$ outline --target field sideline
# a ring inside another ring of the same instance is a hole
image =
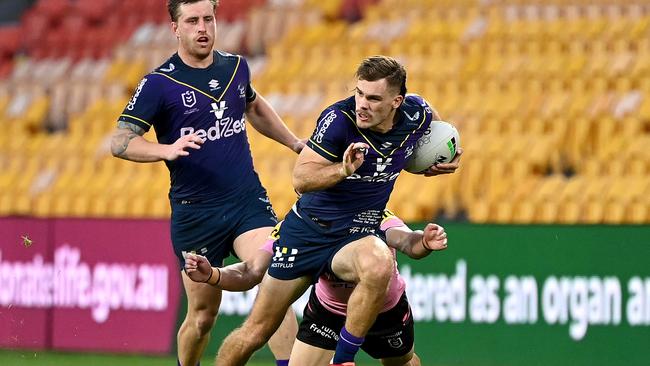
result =
[[[174,357],[166,356],[122,355],[102,354],[72,353],[54,352],[46,351],[8,350],[0,349],[0,365],[5,366],[108,366],[175,366],[177,361]],[[247,364],[251,366],[275,366],[273,361],[252,361]],[[213,365],[213,357],[202,359],[202,365],[207,366]],[[358,366],[370,366],[372,363],[357,363]]]

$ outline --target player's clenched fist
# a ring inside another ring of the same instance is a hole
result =
[[[212,274],[212,267],[210,263],[207,258],[203,256],[190,253],[183,253],[185,260],[185,264],[184,268],[186,273],[193,281],[200,282],[208,282]]]
[[[423,230],[423,244],[426,249],[436,251],[443,250],[447,248],[447,234],[442,226],[433,223],[429,223]]]

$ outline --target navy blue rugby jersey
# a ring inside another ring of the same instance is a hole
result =
[[[169,194],[171,199],[205,200],[230,198],[235,194],[261,187],[258,176],[254,170],[249,144],[245,130],[245,107],[257,97],[251,85],[249,66],[243,57],[215,51],[213,64],[203,69],[193,68],[183,63],[176,53],[161,66],[143,78],[118,120],[135,124],[147,131],[153,126],[160,144],[172,144],[182,136],[195,132],[205,141],[200,150],[188,149],[190,156],[182,156],[174,161],[165,161],[170,173],[171,186]]]
[[[363,163],[355,173],[333,186],[324,190],[306,193],[302,195],[297,204],[299,214],[305,214],[322,226],[336,232],[346,229],[351,233],[369,231],[378,228],[382,218],[382,213],[388,201],[396,180],[413,151],[416,142],[428,128],[433,118],[433,111],[422,97],[414,94],[408,94],[397,112],[397,120],[392,129],[384,134],[367,129],[358,128],[355,121],[355,98],[351,97],[336,103],[324,110],[320,116],[314,132],[307,143],[310,148],[325,158],[333,162],[341,162],[344,151],[353,142],[366,142],[370,147]]]

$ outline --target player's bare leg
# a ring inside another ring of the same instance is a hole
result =
[[[288,308],[309,286],[311,282],[309,276],[287,281],[275,279],[266,274],[261,284],[251,312],[241,327],[234,330],[223,342],[217,353],[216,366],[235,366],[244,365],[255,351],[262,347],[276,331],[285,317]]]
[[[325,366],[329,365],[329,362],[334,354],[334,350],[328,350],[316,347],[305,343],[297,339],[292,350],[289,365],[290,366]]]
[[[221,290],[209,285],[192,281],[183,270],[182,275],[183,283],[188,301],[188,308],[186,316],[177,334],[178,354],[178,359],[182,366],[194,366],[199,362],[210,337],[210,332],[216,320],[221,299]]]
[[[298,330],[298,324],[296,316],[291,306],[287,310],[283,321],[280,326],[269,340],[268,344],[276,360],[289,360]]]
[[[381,359],[382,365],[387,366],[419,366],[421,365],[419,357],[415,354],[413,348],[406,355],[398,357],[394,357]]]
[[[343,332],[360,342],[374,323],[383,305],[390,279],[394,270],[394,260],[390,251],[385,243],[375,236],[367,236],[345,246],[337,252],[332,261],[332,270],[339,278],[345,281],[357,283],[348,301],[347,315]],[[344,345],[346,349],[343,354],[347,354],[344,358],[357,352],[358,346],[354,349]],[[337,347],[337,352],[341,352],[339,348],[344,340],[343,335]],[[335,357],[335,362],[340,355],[336,352]]]
[[[269,340],[268,345],[276,360],[289,360],[293,345],[298,329],[297,319],[293,309],[289,307],[280,326]],[[241,260],[248,260],[255,255],[259,255],[259,250],[273,229],[269,227],[262,228],[254,229],[246,232],[240,235],[235,239],[234,246],[235,251]]]

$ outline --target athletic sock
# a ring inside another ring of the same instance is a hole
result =
[[[177,358],[177,366],[182,366],[179,360]],[[199,361],[196,366],[200,366],[200,361]]]
[[[289,361],[288,359],[286,360],[276,360],[276,366],[287,366],[289,365]]]
[[[340,333],[340,337],[336,347],[335,356],[334,354],[333,363],[338,364],[346,362],[350,362],[354,361],[355,356],[364,341],[364,337],[357,337],[349,333],[345,327],[343,327]]]

